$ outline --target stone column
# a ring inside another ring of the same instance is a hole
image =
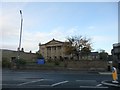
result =
[[[56,57],[59,59],[58,47],[56,45]]]
[[[51,45],[51,57],[53,60],[53,47]]]

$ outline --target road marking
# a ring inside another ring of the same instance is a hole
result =
[[[107,87],[102,87],[90,86],[80,86],[80,88],[109,88]]]
[[[76,80],[76,82],[96,82],[96,80]]]
[[[113,73],[111,72],[99,72],[99,74],[106,75],[111,75]]]
[[[69,82],[70,81],[61,81],[63,82],[59,82],[51,85],[52,87],[62,84]]]
[[[33,83],[45,80],[46,79],[42,79],[38,80],[27,82],[19,84],[16,86],[21,86],[27,84]]]
[[[0,84],[1,85],[5,85],[14,86],[18,84]]]
[[[37,85],[40,86],[47,87],[51,87],[51,85]]]
[[[103,84],[97,84],[99,85],[95,85],[98,87],[99,87]]]
[[[110,83],[105,83],[105,81],[102,81],[103,86],[104,85],[113,86],[120,87],[120,85],[118,85]]]

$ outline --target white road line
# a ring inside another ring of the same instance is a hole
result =
[[[96,82],[96,80],[76,80],[76,82]]]
[[[0,84],[1,85],[5,85],[14,86],[18,84]]]
[[[45,80],[46,79],[39,79],[41,80],[32,81],[19,84],[16,86],[21,86],[27,84],[33,83]]]
[[[36,87],[51,87],[51,85],[31,85],[29,86]]]
[[[99,85],[95,85],[98,87],[99,87],[103,84],[97,84]]]
[[[101,82],[105,85],[113,86],[120,87],[120,85],[118,85],[110,83],[105,83]]]
[[[80,86],[80,88],[109,88],[107,87],[102,87],[90,86]]]
[[[99,74],[106,75],[111,75],[113,73],[111,72],[99,72]]]
[[[63,82],[59,82],[51,85],[52,87],[65,83],[70,82],[68,81],[61,81]]]

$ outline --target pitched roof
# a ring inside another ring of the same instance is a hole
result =
[[[41,44],[40,46],[49,44],[50,43],[54,41],[60,43],[64,43],[64,42],[56,40],[54,38],[48,42],[44,44]]]
[[[90,55],[95,56],[100,54],[97,52],[91,52]]]

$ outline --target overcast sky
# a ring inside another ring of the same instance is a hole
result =
[[[80,35],[85,36],[92,39],[92,46],[95,52],[96,51],[100,49],[104,49],[105,50],[110,54],[112,48],[112,44],[117,43],[118,41],[118,3],[116,2],[65,2],[49,2],[51,3],[45,2],[15,2],[2,2],[2,5],[0,5],[0,9],[2,12],[0,15],[1,20],[0,21],[1,27],[0,25],[0,30],[2,30],[2,40],[0,43],[2,44],[2,48],[4,49],[17,50],[17,49],[19,42],[20,22],[20,15],[19,10],[22,10],[23,18],[23,25],[22,42],[22,46],[20,47],[23,47],[25,51],[29,52],[30,51],[35,52],[39,50],[38,44],[41,43],[43,44],[53,39],[53,38],[57,40],[64,41],[65,41],[68,36]]]

